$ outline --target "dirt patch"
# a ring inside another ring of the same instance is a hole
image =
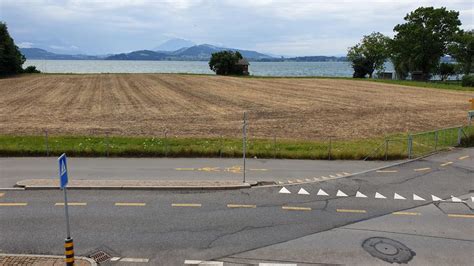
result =
[[[470,97],[472,93],[412,87],[370,82],[348,80],[296,78],[267,78],[263,79],[169,74],[129,74],[41,75],[26,75],[14,78],[0,79],[0,134],[39,135],[46,129],[52,134],[84,135],[109,133],[113,135],[136,136],[162,136],[166,128],[168,136],[189,137],[216,137],[220,136],[235,137],[240,136],[242,113],[248,110],[250,136],[272,138],[274,133],[278,138],[321,139],[333,136],[339,139],[365,138],[407,131],[413,132],[458,125],[465,122]]]

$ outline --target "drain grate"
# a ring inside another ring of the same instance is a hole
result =
[[[103,263],[108,261],[113,257],[104,251],[100,250],[99,250],[90,254],[88,257],[92,259],[97,263]]]
[[[387,238],[381,237],[373,237],[365,240],[362,244],[363,249],[373,256],[380,259],[390,263],[408,263],[416,254],[405,245],[395,240]]]

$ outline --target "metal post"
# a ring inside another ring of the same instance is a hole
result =
[[[247,118],[247,114],[248,113],[244,112],[243,123],[243,183],[247,182],[246,181],[246,142],[247,136],[246,136]]]
[[[273,158],[276,159],[276,135],[274,131],[273,138]]]
[[[219,141],[219,147],[220,145],[219,150],[219,158],[222,158],[222,154],[223,144],[222,146],[223,142],[223,137],[221,134]]]
[[[48,135],[48,131],[46,128],[45,133],[45,144],[46,152],[46,156],[49,157],[49,150]]]
[[[67,189],[66,187],[63,188],[64,194],[64,203],[65,209],[66,223],[67,237],[65,240],[65,261],[67,266],[71,266],[74,265],[74,254],[73,239],[71,238],[70,229],[69,215],[68,210]]]
[[[457,145],[460,146],[462,141],[462,129],[460,126],[458,129],[458,132]]]
[[[407,144],[408,148],[408,159],[411,159],[412,157],[412,136],[410,133],[408,136],[408,140]]]
[[[438,131],[435,131],[434,135],[435,141],[435,151],[437,151],[438,143]]]
[[[385,161],[389,160],[388,159],[388,144],[389,140],[385,139]]]
[[[105,136],[106,140],[105,138],[106,144],[106,157],[109,157],[109,139],[108,132],[106,132],[106,138]]]
[[[168,155],[168,149],[167,134],[167,129],[165,129],[164,132],[164,140],[165,148],[164,146],[165,150],[165,157],[169,156]]]
[[[331,160],[332,144],[332,137],[329,137],[329,141],[328,154],[328,160]]]

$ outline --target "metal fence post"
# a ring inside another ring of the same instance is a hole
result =
[[[48,135],[48,131],[46,128],[45,133],[45,142],[46,156],[49,157],[49,148]]]
[[[106,132],[105,140],[106,144],[106,157],[109,157],[109,134],[110,133]]]
[[[435,142],[435,151],[437,151],[438,143],[438,130],[436,130],[434,134]]]
[[[223,140],[223,136],[221,134],[219,141],[219,158],[222,158]]]
[[[388,157],[388,142],[389,142],[386,138],[385,140],[385,154],[384,158],[385,156],[385,161],[387,161]]]
[[[247,114],[248,113],[244,112],[243,123],[243,128],[242,126],[243,132],[243,183],[245,183],[246,179],[246,141],[247,135],[246,137],[247,118]]]
[[[276,159],[276,134],[274,131],[273,138],[273,158]]]
[[[458,129],[457,145],[458,146],[460,146],[462,141],[462,129],[460,126]]]
[[[408,154],[408,159],[411,159],[412,157],[412,152],[413,146],[412,148],[413,140],[412,136],[410,133],[408,136],[408,140],[407,144],[408,152],[407,150]]]
[[[332,144],[332,137],[329,137],[329,141],[328,154],[328,160],[331,160]]]
[[[164,143],[165,157],[169,156],[168,155],[168,147],[167,134],[167,130],[165,127],[164,134]]]

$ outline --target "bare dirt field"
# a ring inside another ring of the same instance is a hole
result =
[[[237,137],[241,133],[242,113],[248,111],[250,136],[272,138],[274,134],[279,138],[300,139],[322,139],[333,136],[339,139],[364,138],[409,131],[413,132],[458,125],[465,122],[470,98],[473,93],[411,87],[361,81],[330,79],[288,78],[251,78],[166,74],[108,74],[66,75],[41,74],[0,79],[0,135],[41,135],[46,128],[53,135],[74,135],[105,134],[131,136],[161,136],[166,128],[168,136],[189,137]]]

